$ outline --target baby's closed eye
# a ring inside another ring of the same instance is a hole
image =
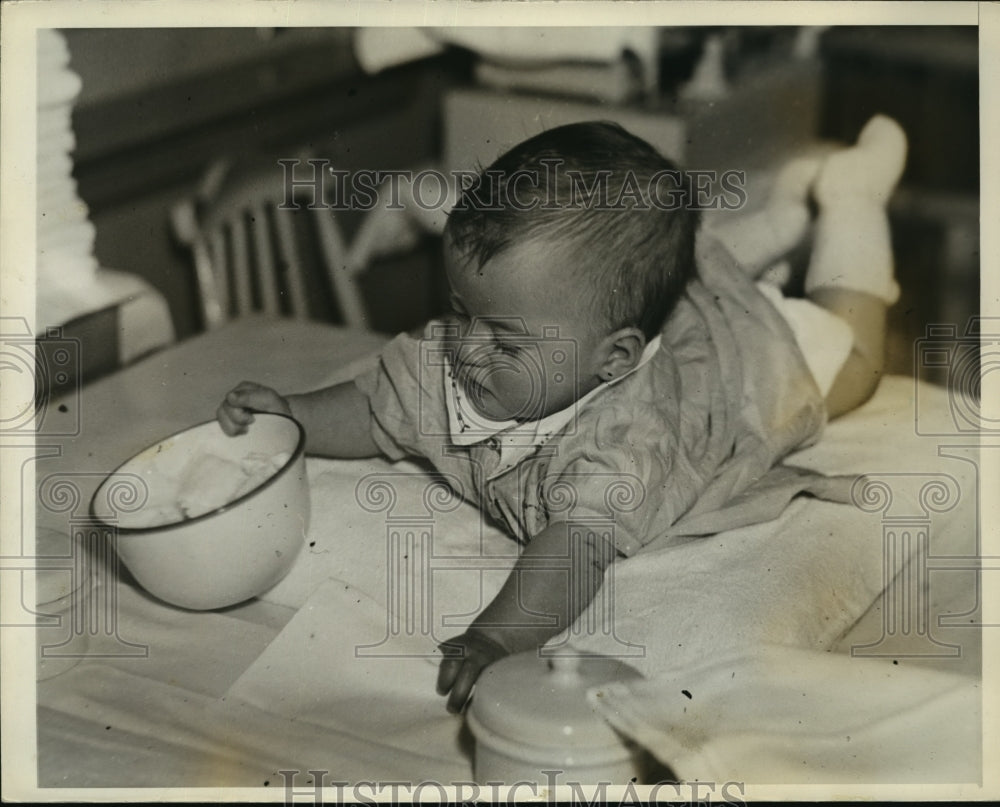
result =
[[[521,346],[519,344],[497,338],[493,340],[496,351],[503,355],[512,356],[519,354],[521,350]]]

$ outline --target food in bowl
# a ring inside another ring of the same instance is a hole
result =
[[[166,602],[190,609],[205,610],[229,606],[259,595],[279,582],[289,571],[301,549],[308,527],[310,506],[304,454],[305,433],[299,423],[286,415],[259,413],[247,433],[231,437],[224,434],[214,419],[161,440],[133,457],[108,476],[95,493],[91,507],[94,517],[107,525],[121,560],[143,588]]]
[[[139,510],[126,516],[121,523],[130,527],[145,527],[160,526],[197,517],[224,506],[257,488],[278,471],[290,460],[292,454],[284,451],[269,455],[259,452],[251,452],[237,462],[219,456],[200,446],[175,478],[150,469],[145,472],[150,501]]]

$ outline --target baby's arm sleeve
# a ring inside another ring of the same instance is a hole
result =
[[[356,378],[355,383],[359,390],[368,397],[371,409],[371,435],[374,442],[388,458],[395,461],[408,456],[432,456],[434,447],[439,445],[446,428],[442,373],[440,368],[426,362],[427,366],[422,366],[421,342],[406,334],[400,334],[385,347],[376,366]]]
[[[630,439],[624,435],[612,445],[606,442],[572,459],[547,478],[542,491],[550,522],[565,520],[573,531],[574,525],[596,532],[614,547],[618,555],[631,556],[669,525],[660,522],[671,522],[684,492],[673,488],[670,472],[674,451],[668,440],[656,440],[649,444],[633,431]]]

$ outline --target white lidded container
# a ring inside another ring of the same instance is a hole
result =
[[[586,691],[614,681],[630,681],[642,678],[636,670],[620,660],[607,657],[540,656],[536,650],[506,657],[486,668],[478,680],[468,714],[468,724],[475,738],[474,777],[479,784],[529,782],[545,785],[619,783],[643,780],[643,751],[614,730],[588,701]]]

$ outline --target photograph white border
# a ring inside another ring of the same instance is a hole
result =
[[[1000,235],[997,194],[1000,183],[1000,122],[994,78],[1000,75],[1000,6],[986,3],[830,2],[571,2],[406,2],[243,1],[216,3],[152,0],[125,0],[121,2],[3,2],[0,32],[0,145],[0,229],[0,315],[34,318],[35,82],[35,30],[44,27],[239,27],[489,25],[681,25],[811,25],[958,24],[979,25],[980,71],[982,315],[1000,316]],[[35,801],[283,801],[281,788],[212,788],[155,790],[114,788],[74,790],[35,788],[36,754],[34,640],[29,631],[6,630],[0,635],[3,781],[4,799]],[[984,760],[982,788],[947,785],[819,786],[747,786],[747,800],[883,799],[888,800],[982,800],[1000,797],[1000,768],[984,761],[1000,758],[997,739],[1000,732],[1000,630],[983,630],[983,717]],[[18,488],[21,473],[9,452],[0,451],[1,533],[5,557],[20,517],[29,535],[35,518]],[[1000,558],[1000,504],[995,497],[982,496],[983,554]],[[984,574],[984,623],[1000,624],[997,575]],[[1000,372],[985,376],[982,392],[984,415],[1000,417]],[[34,397],[33,384],[4,381],[3,406],[15,408]],[[982,490],[1000,490],[1000,462],[996,452],[983,452]],[[19,609],[20,591],[0,590],[0,609]],[[30,602],[33,590],[23,592]]]

